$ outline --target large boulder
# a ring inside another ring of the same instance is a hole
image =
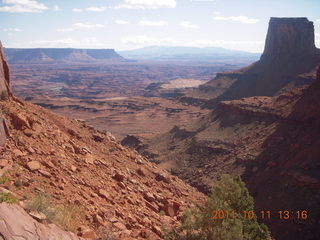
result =
[[[32,240],[36,239],[43,240],[79,240],[83,239],[70,232],[63,231],[60,228],[53,224],[44,225],[44,224],[38,222],[25,212],[20,206],[14,204],[0,203],[0,239],[9,240],[16,240],[21,239]]]

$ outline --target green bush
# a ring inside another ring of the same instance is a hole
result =
[[[270,238],[268,230],[264,224],[259,224],[255,218],[249,219],[248,217],[244,217],[244,211],[253,211],[254,206],[254,202],[243,182],[240,177],[233,178],[228,175],[223,175],[222,178],[212,190],[204,206],[202,207],[196,207],[185,212],[181,226],[167,230],[164,239],[169,240],[251,240],[266,240]],[[228,212],[228,217],[224,216],[219,219],[212,219],[216,210],[223,210],[224,213]]]

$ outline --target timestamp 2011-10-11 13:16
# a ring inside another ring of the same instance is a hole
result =
[[[242,214],[237,213],[234,211],[222,210],[217,209],[212,212],[212,216],[211,219],[215,220],[232,218],[249,219],[254,219],[269,220],[273,219],[286,220],[307,220],[308,218],[308,211],[306,210],[298,210],[294,211],[286,210],[273,211],[269,210],[261,210],[257,212],[253,211],[254,210],[243,211]]]

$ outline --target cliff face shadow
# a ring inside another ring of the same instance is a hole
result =
[[[284,121],[280,123],[275,132],[269,136],[263,144],[264,150],[257,158],[255,162],[255,168],[259,169],[253,175],[251,166],[247,168],[244,177],[253,196],[254,196],[256,204],[256,211],[265,210],[270,210],[274,212],[275,216],[272,220],[265,221],[269,226],[273,234],[281,239],[319,239],[320,235],[320,229],[317,227],[320,215],[320,207],[319,203],[320,195],[320,177],[319,173],[320,169],[319,159],[320,155],[320,86],[319,67],[317,81],[306,90],[301,98],[295,105],[292,112]],[[286,210],[290,211],[290,220],[280,220],[276,212]],[[307,210],[308,214],[307,219],[298,219],[297,211]]]

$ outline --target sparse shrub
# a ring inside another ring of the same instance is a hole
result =
[[[7,176],[4,175],[0,177],[0,184],[5,184],[5,183],[10,181],[10,178]]]
[[[4,192],[0,193],[0,203],[7,202],[5,203],[10,203],[12,204],[17,202],[17,199],[10,193],[2,193]]]
[[[99,235],[101,240],[115,240],[115,238],[110,227],[108,230],[106,227],[101,227],[103,226],[99,227],[98,232],[99,230]]]
[[[2,92],[1,90],[0,96],[0,100],[3,101],[7,101],[9,98],[8,92],[4,90]]]
[[[27,203],[27,209],[30,211],[37,211],[43,213],[47,218],[50,222],[54,223],[64,229],[68,231],[75,231],[80,224],[81,218],[80,212],[81,212],[79,207],[75,205],[67,204],[69,205],[53,205],[48,194],[44,193],[35,193],[32,197]]]
[[[24,181],[20,179],[17,179],[14,183],[14,185],[18,188],[20,188],[24,186]]]
[[[49,197],[49,195],[45,193],[40,192],[34,194],[28,202],[27,200],[27,209],[30,211],[37,211],[42,213],[46,216],[49,221],[54,222],[55,214],[55,209],[51,207],[50,195]]]
[[[243,211],[253,211],[254,204],[253,199],[250,195],[244,183],[239,177],[233,178],[228,175],[223,175],[221,180],[217,184],[217,186],[213,187],[211,193],[208,197],[204,207],[196,207],[185,212],[181,226],[167,230],[164,239],[169,240],[231,240],[235,239],[244,240],[249,240],[253,239],[258,240],[266,240],[270,238],[267,227],[263,224],[259,224],[255,218],[250,219],[243,216]],[[226,213],[227,210],[229,214],[228,218],[225,216],[218,219],[212,219],[214,215],[215,210],[222,210]]]
[[[109,150],[109,152],[114,152],[118,150],[118,148],[114,146],[112,146]]]
[[[58,225],[60,226],[64,229],[70,231],[76,231],[77,227],[79,226],[81,221],[80,212],[80,207],[75,205],[68,205],[64,206],[60,206],[57,208],[56,209],[54,222]]]

